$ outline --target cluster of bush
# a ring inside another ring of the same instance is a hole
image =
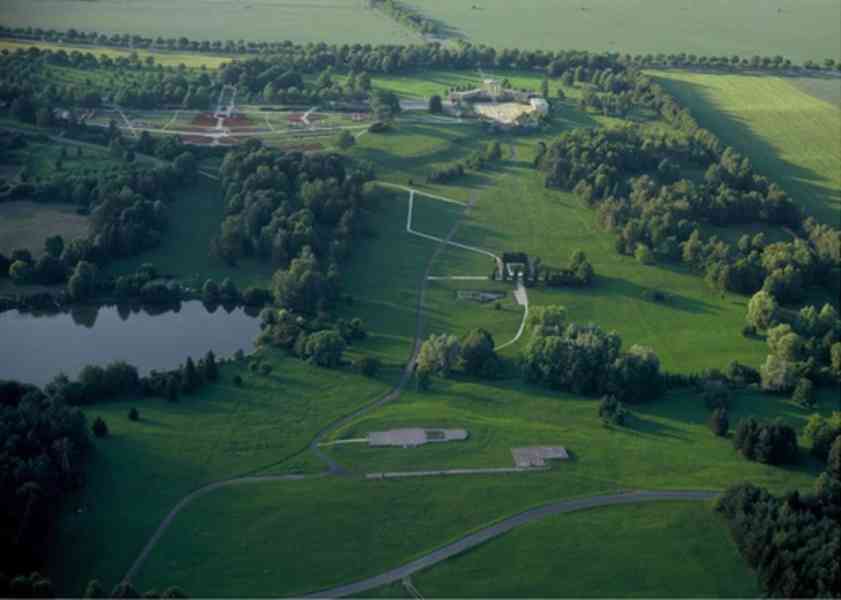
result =
[[[422,34],[441,34],[441,28],[435,20],[429,18],[410,5],[405,3],[394,0],[370,0],[370,6],[383,12],[399,23]]]
[[[621,350],[621,338],[615,333],[607,333],[595,325],[581,325],[567,322],[565,308],[556,306],[546,306],[530,311],[528,325],[531,331],[529,340],[522,358],[522,367],[526,380],[577,394],[595,396],[612,395],[620,402],[633,404],[660,397],[666,388],[666,381],[661,372],[659,359],[651,349],[634,344],[626,353]]]
[[[556,269],[551,269],[547,267],[542,267],[538,265],[535,269],[535,279],[532,283],[543,281],[547,287],[585,287],[591,285],[595,276],[595,270],[583,251],[576,250],[571,254],[568,266],[564,268]]]
[[[438,167],[433,169],[426,177],[427,183],[447,183],[453,180],[464,176],[468,169],[479,171],[486,169],[490,163],[498,161],[502,158],[502,149],[498,140],[491,143],[484,145],[478,150],[470,154],[466,159]]]
[[[476,329],[471,331],[460,340],[455,336],[446,334],[432,335],[423,343],[418,354],[415,372],[419,389],[429,389],[432,375],[448,376],[457,369],[461,369],[467,374],[487,379],[496,378],[501,373],[502,363],[496,352],[494,340],[490,333],[483,329]]]
[[[356,341],[362,341],[368,336],[363,323],[359,318],[348,320],[339,318],[332,322],[324,315],[308,318],[301,314],[297,314],[290,310],[267,307],[260,313],[261,333],[258,337],[258,344],[284,348],[302,359],[322,367],[335,368],[343,364],[343,354],[347,347]],[[367,375],[374,375],[379,365],[361,364],[356,366]]]
[[[828,302],[819,311],[816,306],[807,305],[796,312],[782,309],[773,295],[765,291],[760,291],[753,296],[748,304],[746,334],[752,335],[761,330],[765,332],[769,353],[760,370],[762,388],[768,391],[783,393],[795,391],[797,401],[807,407],[811,406],[811,389],[804,379],[818,385],[830,385],[841,381],[841,320],[836,309]]]

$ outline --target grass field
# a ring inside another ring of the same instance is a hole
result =
[[[222,368],[223,383],[206,387],[193,397],[183,397],[174,405],[158,399],[119,402],[87,408],[89,421],[100,415],[108,422],[111,436],[98,442],[82,497],[72,499],[57,531],[49,572],[58,589],[68,596],[80,596],[88,579],[98,577],[110,589],[122,576],[166,512],[185,494],[207,482],[265,469],[285,461],[285,471],[301,468],[288,458],[304,449],[321,426],[385,392],[385,383],[340,371],[327,371],[270,352],[267,359],[275,368],[269,377],[250,374],[244,365],[233,364]],[[132,405],[140,409],[141,421],[131,422],[126,414]],[[234,386],[231,382],[237,372],[246,380],[243,388]],[[167,575],[160,581],[175,582]]]
[[[54,235],[60,235],[66,240],[84,236],[88,229],[88,218],[77,214],[73,206],[39,204],[27,201],[0,203],[0,252],[7,256],[15,249],[29,249],[33,256],[40,257],[44,252],[44,244],[47,237]]]
[[[673,0],[598,0],[559,2],[546,2],[542,0],[521,0],[514,11],[508,0],[482,0],[478,2],[454,2],[450,0],[414,0],[412,4],[430,16],[440,20],[473,42],[508,48],[573,49],[638,53],[690,53],[721,56],[736,53],[746,56],[782,54],[794,60],[839,58],[838,40],[841,35],[841,6],[836,0],[804,0],[795,4],[780,0],[716,0],[705,2],[677,2]]]
[[[131,273],[144,263],[153,263],[164,273],[181,278],[199,287],[209,276],[219,281],[228,277],[242,288],[252,285],[268,287],[274,270],[270,263],[253,259],[242,260],[238,266],[229,266],[220,260],[209,256],[210,240],[219,233],[224,214],[223,199],[217,183],[201,176],[194,186],[177,192],[177,197],[169,206],[169,225],[158,247],[135,257],[114,262],[108,267],[114,274]]]
[[[597,416],[597,401],[522,384],[517,380],[478,383],[455,378],[451,380],[434,379],[431,392],[405,391],[400,400],[358,419],[334,435],[339,439],[363,437],[369,432],[402,427],[465,427],[471,436],[466,441],[427,445],[409,450],[401,448],[371,448],[364,444],[337,445],[328,450],[332,456],[358,473],[443,468],[513,467],[510,448],[532,445],[562,445],[572,452],[573,460],[556,466],[551,476],[562,482],[590,482],[594,487],[638,489],[719,489],[746,479],[781,491],[787,488],[811,489],[818,468],[804,447],[802,464],[788,470],[748,462],[735,452],[730,441],[712,436],[706,423],[709,413],[700,397],[693,392],[673,393],[664,398],[630,407],[634,415],[626,428],[604,427]],[[800,431],[810,413],[785,400],[754,393],[742,393],[735,396],[730,411],[731,424],[751,415],[767,419],[781,417]],[[828,414],[832,407],[832,394],[823,394],[820,410]]]
[[[811,490],[818,465],[804,455],[799,465],[777,469],[739,458],[729,441],[714,437],[705,424],[708,412],[699,396],[687,391],[637,406],[627,428],[606,428],[597,417],[596,401],[526,385],[515,379],[484,382],[434,379],[431,392],[404,391],[400,399],[352,422],[334,437],[354,437],[372,430],[402,426],[460,426],[471,431],[468,441],[407,450],[338,446],[328,451],[356,474],[395,468],[511,466],[511,446],[538,444],[566,445],[573,459],[544,472],[505,476],[372,481],[355,478],[326,478],[224,488],[201,498],[176,518],[135,580],[140,589],[178,584],[194,596],[275,596],[301,593],[379,573],[510,514],[557,499],[621,489],[716,489],[746,479],[780,492],[792,488]],[[409,355],[420,279],[437,244],[406,233],[407,193],[381,190],[367,220],[368,236],[357,241],[342,274],[347,299],[337,310],[339,317],[362,317],[371,335],[351,351],[379,356],[386,365],[378,380],[317,368],[270,353],[275,370],[269,379],[246,373],[243,364],[224,367],[225,381],[175,405],[152,400],[139,406],[143,419],[133,424],[126,417],[130,401],[91,407],[88,417],[105,416],[115,435],[98,443],[90,484],[61,521],[51,573],[60,590],[77,595],[88,578],[100,577],[108,588],[122,575],[167,510],[182,496],[206,482],[247,473],[318,472],[324,468],[310,452],[299,453],[326,423],[383,393]],[[412,227],[443,238],[457,219],[465,218],[453,239],[493,251],[522,250],[541,257],[546,266],[563,266],[574,249],[584,249],[598,274],[590,289],[529,289],[531,305],[562,304],[573,322],[593,322],[620,333],[626,347],[638,342],[652,346],[669,372],[724,366],[733,359],[757,366],[768,352],[764,342],[741,337],[747,298],[713,293],[698,276],[673,265],[643,266],[614,252],[612,235],[597,228],[593,212],[572,195],[546,189],[531,165],[537,143],[569,128],[613,124],[611,120],[581,113],[570,103],[562,105],[551,129],[539,134],[501,137],[505,156],[490,168],[445,185],[425,185],[430,169],[461,159],[493,139],[474,123],[442,122],[421,115],[404,117],[389,134],[363,134],[348,154],[374,163],[380,178],[463,201],[477,200],[467,216],[460,206],[417,196]],[[431,595],[512,595],[528,582],[531,595],[617,595],[633,588],[642,595],[753,595],[757,591],[716,517],[704,505],[676,505],[561,516],[539,535],[510,535],[418,577],[420,590]],[[240,285],[266,284],[272,268],[245,261],[235,269],[207,259],[208,242],[218,231],[223,212],[219,189],[205,179],[171,205],[172,225],[159,249],[113,267],[120,273],[151,261],[167,272],[199,282],[206,276],[231,277]],[[514,334],[522,314],[505,283],[433,281],[426,292],[426,331],[462,334],[474,326],[490,329],[499,344]],[[783,398],[745,392],[734,396],[730,422],[751,414],[768,419],[780,416],[800,430],[808,414]],[[492,265],[487,257],[450,247],[431,266],[434,275],[487,275]],[[457,300],[459,289],[506,289],[501,309]],[[513,554],[539,554],[521,579],[502,568]],[[396,78],[392,89],[409,96],[428,92]],[[830,392],[820,396],[820,412],[829,411],[838,397]],[[598,569],[600,560],[618,561],[612,575]],[[244,389],[228,384],[239,371],[246,375]],[[581,581],[569,581],[558,573],[580,569]],[[624,535],[607,549],[603,538],[618,531]],[[646,542],[645,552],[634,552],[633,535]],[[668,298],[660,304],[649,299],[656,289]]]
[[[668,370],[684,371],[723,366],[733,359],[756,365],[763,361],[767,350],[763,342],[744,338],[739,334],[745,318],[747,298],[729,294],[723,297],[709,289],[700,277],[676,265],[644,266],[615,252],[611,234],[597,228],[593,212],[571,194],[544,189],[542,177],[530,167],[536,141],[547,138],[568,127],[595,125],[599,122],[567,105],[563,107],[554,130],[543,136],[503,137],[504,159],[487,172],[473,173],[449,185],[419,186],[445,196],[466,201],[475,193],[479,200],[454,239],[496,252],[521,250],[540,256],[546,266],[563,266],[574,249],[583,249],[595,267],[597,278],[591,289],[534,289],[529,292],[531,304],[560,304],[568,307],[571,320],[594,323],[619,332],[627,346],[637,343],[653,346]],[[473,124],[431,124],[414,120],[384,135],[364,135],[351,152],[353,156],[375,162],[382,178],[405,184],[410,177],[418,186],[432,167],[459,159],[491,138]],[[437,264],[435,273],[484,275],[488,270],[481,261],[469,270],[446,266],[448,259]],[[660,304],[650,299],[651,290],[661,290],[669,301]],[[383,239],[380,252],[388,255],[389,241]],[[354,279],[367,275],[360,270]],[[438,235],[447,228],[440,224]]]
[[[33,26],[63,30],[72,27],[82,31],[100,31],[141,34],[153,37],[161,35],[165,38],[185,36],[193,40],[224,40],[318,42],[341,43],[418,43],[421,38],[398,25],[381,13],[367,9],[363,0],[310,0],[306,3],[293,0],[270,0],[258,3],[228,2],[217,0],[179,0],[175,3],[164,0],[143,0],[127,3],[120,0],[100,0],[94,3],[83,0],[39,0],[36,5],[27,0],[5,0],[0,7],[0,19],[6,26]]]
[[[517,529],[472,551],[413,576],[413,584],[426,597],[719,597],[746,598],[759,596],[754,574],[747,568],[730,538],[723,520],[712,511],[710,504],[692,503],[665,504],[602,508],[573,514],[559,515]]]
[[[841,217],[841,107],[819,99],[797,87],[791,80],[764,76],[719,75],[675,72],[661,72],[656,75],[693,113],[702,125],[715,133],[726,143],[747,154],[759,171],[777,182],[816,218],[837,227]],[[820,86],[834,85],[841,96],[841,80],[833,79]]]

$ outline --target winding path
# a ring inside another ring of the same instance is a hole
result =
[[[718,492],[706,491],[635,491],[635,492],[593,496],[560,501],[522,512],[502,520],[495,524],[468,535],[401,566],[376,576],[349,584],[331,587],[303,597],[307,598],[336,598],[360,593],[398,581],[486,542],[522,525],[538,521],[554,515],[600,507],[663,501],[706,501],[715,497]]]
[[[412,228],[414,200],[415,195],[422,195],[446,202],[464,206],[462,202],[401,185],[384,182],[377,182],[378,186],[405,191],[409,193],[409,204],[406,225],[406,232],[427,239],[485,255],[495,260],[500,273],[504,267],[501,258],[492,252],[481,248],[451,241],[452,233],[445,239],[418,231]],[[524,307],[523,315],[518,330],[512,339],[495,347],[496,352],[514,344],[522,337],[528,319],[529,307],[527,289],[521,280],[517,280],[514,295],[518,304]],[[487,279],[483,276],[465,276],[435,277],[429,275],[429,269],[427,269],[427,280],[455,279]],[[514,154],[512,146],[512,155]]]
[[[452,226],[445,239],[439,239],[442,243],[438,245],[428,261],[424,274],[420,282],[416,308],[416,325],[414,338],[408,361],[397,384],[383,396],[351,413],[332,422],[319,431],[310,443],[309,448],[318,457],[325,462],[328,468],[324,473],[312,475],[243,476],[210,483],[195,490],[180,500],[167,514],[158,526],[124,576],[122,581],[129,582],[135,577],[152,551],[175,518],[180,512],[195,500],[219,488],[249,483],[276,481],[291,481],[335,475],[348,475],[348,471],[322,450],[319,446],[325,437],[362,415],[372,410],[397,399],[413,374],[418,353],[422,342],[425,319],[423,310],[428,282],[428,277],[433,265],[443,249],[455,234],[463,219],[458,219]],[[474,194],[467,206],[468,208],[474,204],[477,198]]]

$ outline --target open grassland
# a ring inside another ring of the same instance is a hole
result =
[[[754,575],[744,563],[728,534],[725,522],[711,510],[711,504],[675,503],[602,508],[566,515],[558,515],[519,528],[505,536],[414,576],[413,584],[426,597],[722,597],[755,597],[759,595]]]
[[[841,108],[811,95],[786,79],[766,76],[720,75],[668,71],[657,73],[657,77],[690,109],[702,125],[717,134],[723,141],[748,155],[758,170],[780,184],[801,205],[811,214],[823,222],[838,226],[841,213]],[[841,79],[833,78],[822,86],[834,85],[841,92]]]
[[[793,60],[839,58],[838,38],[841,33],[841,6],[836,0],[804,0],[795,4],[781,0],[760,0],[691,2],[668,0],[573,0],[565,2],[546,2],[542,0],[522,0],[513,5],[507,0],[490,0],[454,2],[450,0],[415,0],[411,3],[428,15],[443,22],[473,42],[508,48],[573,49],[638,53],[694,53],[700,55],[727,55],[735,53],[745,56],[782,54]]]
[[[404,363],[409,354],[416,327],[415,315],[420,284],[428,262],[435,250],[436,242],[410,234],[405,230],[408,207],[408,192],[376,188],[376,207],[369,217],[369,228],[376,233],[375,237],[360,240],[343,271],[344,290],[352,299],[352,303],[342,305],[338,311],[346,318],[361,317],[370,331],[369,338],[359,344],[360,349],[390,364],[399,365]],[[428,286],[424,306],[426,334],[452,332],[460,336],[473,327],[485,327],[501,342],[513,337],[522,316],[522,310],[513,301],[511,284],[486,281],[431,281]],[[413,229],[443,238],[461,215],[462,207],[417,194],[414,204]],[[453,247],[440,254],[431,271],[432,276],[449,274],[446,265],[453,265],[461,275],[488,275],[493,267],[492,259]],[[457,290],[485,289],[507,293],[498,311],[492,305],[458,300]]]
[[[27,0],[5,0],[0,6],[0,20],[7,26],[30,26],[63,30],[72,27],[82,31],[133,33],[154,37],[175,38],[184,36],[192,40],[294,41],[300,43],[316,42],[339,43],[418,43],[421,38],[380,13],[366,8],[367,3],[362,0],[270,0],[252,3],[215,0],[134,0],[128,3],[120,0],[40,0],[35,4]]]
[[[35,41],[18,41],[3,39],[0,43],[0,51],[14,52],[21,49],[35,47],[45,50],[57,51],[62,50],[68,53],[76,52],[91,53],[99,57],[104,55],[113,59],[120,58],[126,58],[135,53],[142,62],[149,56],[154,58],[156,64],[167,66],[174,66],[183,65],[189,68],[205,67],[209,69],[214,69],[226,62],[230,62],[234,57],[228,56],[224,57],[188,52],[172,52],[137,50],[129,50],[95,46],[64,44]]]
[[[298,360],[271,353],[265,357],[275,368],[270,376],[250,374],[242,363],[223,367],[221,384],[206,386],[194,396],[183,396],[175,405],[158,399],[117,402],[89,407],[86,411],[89,421],[101,415],[107,422],[112,435],[97,441],[88,481],[82,495],[71,500],[57,531],[49,572],[58,589],[68,596],[80,596],[89,578],[100,578],[108,589],[119,581],[168,510],[184,495],[208,482],[254,472],[281,463],[302,451],[325,423],[346,414],[385,391],[386,384],[344,371],[323,371]],[[131,406],[139,408],[141,419],[136,423],[126,416]],[[246,380],[243,387],[234,386],[231,380],[238,373]],[[298,468],[294,459],[287,463],[287,470]],[[174,581],[170,576],[164,576],[159,583]],[[235,521],[241,517],[234,511]]]
[[[236,266],[229,266],[220,259],[209,257],[211,239],[219,233],[224,214],[223,198],[217,182],[200,176],[197,183],[192,187],[179,191],[174,201],[169,204],[169,225],[159,246],[152,250],[132,258],[116,261],[109,267],[114,274],[132,273],[143,263],[154,263],[162,273],[181,278],[193,285],[200,286],[210,276],[218,281],[228,277],[240,287],[254,285],[268,287],[274,270],[269,262],[252,259],[243,260]]]
[[[88,218],[77,214],[74,206],[40,204],[28,201],[17,201],[15,202],[0,203],[0,252],[7,256],[15,249],[28,249],[35,256],[40,257],[44,252],[44,244],[47,237],[60,234],[66,241],[84,236],[88,229]]]
[[[448,185],[419,185],[433,168],[462,158],[493,138],[472,122],[452,124],[419,122],[419,116],[388,133],[363,135],[350,154],[376,163],[381,178],[404,184],[411,178],[415,186],[465,202],[474,194],[478,200],[453,239],[498,253],[521,250],[540,257],[546,266],[563,267],[574,249],[584,249],[598,275],[591,288],[530,289],[530,304],[560,304],[568,307],[570,320],[584,323],[591,322],[619,332],[627,346],[637,343],[653,346],[668,370],[685,371],[724,366],[732,359],[759,366],[766,353],[765,343],[740,336],[746,312],[747,298],[729,294],[722,296],[709,289],[700,277],[677,265],[645,266],[614,251],[612,235],[598,228],[593,212],[573,195],[545,189],[542,176],[530,167],[537,142],[569,127],[595,126],[602,122],[565,104],[561,109],[552,130],[542,135],[503,136],[504,158],[487,171],[472,173]],[[435,274],[460,275],[487,275],[490,265],[479,255],[464,253],[474,266],[448,266],[452,253],[445,254],[435,266]],[[667,295],[666,302],[654,302],[650,296],[655,289]],[[361,271],[353,278],[363,286],[366,274]],[[388,257],[387,243],[383,241],[378,252]],[[437,225],[437,235],[446,230],[446,224]],[[429,222],[421,211],[422,222]]]
[[[339,439],[363,438],[370,432],[402,427],[455,427],[467,429],[470,435],[467,441],[431,444],[412,449],[396,448],[372,448],[362,443],[342,444],[330,447],[329,454],[358,473],[447,468],[513,467],[511,448],[532,445],[566,446],[573,460],[556,465],[550,477],[572,486],[574,481],[588,481],[598,489],[720,489],[745,479],[781,491],[793,488],[811,490],[819,467],[802,447],[802,463],[792,468],[777,468],[746,461],[733,449],[731,441],[714,436],[706,425],[709,413],[701,397],[693,392],[672,393],[661,399],[630,407],[634,415],[624,428],[605,427],[597,416],[598,401],[536,387],[514,380],[481,383],[455,378],[449,380],[435,379],[430,392],[406,391],[398,401],[359,418],[334,435]],[[800,431],[810,413],[786,400],[748,392],[735,395],[730,412],[731,424],[751,415],[766,419],[780,417]],[[833,407],[831,393],[821,397],[820,410],[827,414]]]
[[[804,456],[801,465],[783,469],[748,462],[736,455],[729,441],[714,437],[703,423],[707,412],[698,396],[680,395],[636,408],[630,428],[605,428],[598,419],[595,402],[518,386],[435,382],[432,392],[421,395],[405,392],[398,404],[381,409],[370,418],[363,418],[344,433],[355,436],[376,427],[411,425],[467,427],[472,437],[466,442],[429,445],[413,449],[355,449],[348,445],[332,450],[338,459],[349,462],[357,473],[392,469],[511,465],[510,445],[529,443],[564,444],[572,453],[572,460],[554,465],[549,471],[503,475],[384,480],[337,478],[265,484],[225,489],[201,498],[176,518],[138,576],[142,588],[171,581],[200,596],[272,596],[301,593],[370,576],[399,565],[509,515],[554,500],[620,489],[716,489],[747,478],[776,490],[812,488],[816,466]],[[742,578],[746,572],[719,523],[709,513],[675,513],[660,505],[650,513],[661,515],[656,535],[662,545],[679,544],[700,564],[692,567],[693,577],[700,578],[705,559],[714,572],[724,569]],[[803,411],[783,401],[746,393],[734,401],[734,414],[783,415],[786,420],[801,426],[805,419]],[[605,541],[601,534],[567,547],[554,527],[538,543],[567,552],[596,552]],[[671,579],[661,588],[655,581],[637,591],[644,595],[676,595],[676,581]],[[750,581],[741,580],[717,591],[712,577],[702,588],[712,595],[751,589]],[[534,594],[545,595],[551,591],[550,576],[537,562]],[[675,568],[665,554],[650,554],[652,572]],[[630,539],[617,547],[618,556],[632,550]],[[517,576],[501,570],[509,585],[517,586]],[[700,547],[723,559],[697,557]],[[688,525],[693,520],[706,524],[701,531]],[[643,518],[640,527],[653,526]],[[443,584],[441,595],[450,595]]]

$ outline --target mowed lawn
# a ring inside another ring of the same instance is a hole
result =
[[[841,106],[819,99],[796,86],[793,80],[767,76],[722,75],[657,71],[657,78],[690,109],[701,124],[715,133],[726,143],[749,156],[758,171],[781,185],[797,203],[822,222],[838,227],[841,219]],[[841,80],[833,79],[821,84],[822,89],[833,84],[841,91]]]
[[[304,451],[315,434],[328,422],[349,413],[383,393],[388,387],[384,380],[368,379],[345,370],[330,371],[313,367],[297,359],[270,352],[266,359],[274,368],[270,376],[251,374],[242,363],[226,365],[222,370],[222,382],[204,387],[196,396],[182,396],[176,404],[159,399],[137,399],[86,407],[88,421],[103,416],[111,430],[108,438],[97,440],[86,486],[79,497],[70,498],[56,531],[48,568],[57,590],[65,596],[81,596],[88,579],[99,578],[108,590],[120,580],[165,515],[180,498],[205,483],[270,469],[279,474],[307,466],[305,461],[290,458]],[[160,588],[175,583],[174,577],[165,574],[153,585]],[[139,409],[141,418],[137,423],[129,420],[127,414],[131,406]],[[246,381],[242,388],[231,383],[237,373]],[[384,371],[383,379],[390,379],[393,374]]]
[[[556,465],[551,474],[561,488],[583,482],[606,489],[720,489],[745,479],[781,491],[790,488],[811,489],[820,466],[809,458],[806,440],[802,440],[802,462],[793,468],[777,468],[746,461],[733,448],[731,440],[713,436],[707,424],[709,413],[700,395],[689,391],[673,392],[661,399],[630,406],[633,416],[623,428],[604,427],[597,415],[598,400],[562,393],[512,380],[483,382],[455,377],[449,380],[434,378],[430,392],[405,391],[399,400],[361,417],[333,435],[333,439],[364,438],[369,432],[404,427],[454,427],[467,429],[470,437],[464,442],[429,444],[409,450],[402,448],[371,448],[363,443],[332,445],[328,452],[338,461],[358,473],[446,468],[513,467],[511,448],[533,445],[566,446],[574,460]],[[765,419],[782,418],[800,432],[810,413],[785,399],[745,391],[734,395],[729,413],[733,430],[740,419],[752,415]],[[828,415],[833,406],[833,395],[829,391],[821,396],[820,411]]]
[[[338,478],[259,484],[224,489],[199,499],[174,520],[138,576],[141,588],[172,582],[198,596],[272,596],[300,594],[378,574],[512,514],[559,499],[625,489],[720,489],[731,483],[749,479],[779,492],[795,488],[812,490],[817,466],[805,457],[794,467],[776,468],[749,462],[736,455],[730,441],[714,437],[704,423],[707,412],[699,396],[681,395],[638,407],[628,429],[605,428],[598,419],[596,402],[519,386],[436,381],[430,394],[405,393],[398,404],[384,408],[345,431],[350,436],[386,426],[464,426],[472,436],[467,442],[431,445],[413,449],[369,449],[345,444],[333,454],[359,474],[382,470],[511,465],[511,444],[563,444],[571,452],[572,460],[554,465],[548,472],[381,480]],[[628,513],[627,529],[614,529],[630,537],[636,527],[649,531],[640,535],[659,544],[639,546],[638,557],[646,557],[649,576],[640,571],[632,585],[622,579],[592,589],[591,595],[607,594],[623,585],[641,595],[737,595],[754,589],[720,523],[701,506],[682,513],[659,503],[647,516],[637,516],[633,508],[623,507],[605,516],[605,533]],[[605,550],[606,534],[585,535],[586,524],[568,536],[553,525],[537,542],[543,555],[519,572],[501,569],[501,559],[489,559],[510,597],[520,582],[534,576],[532,595],[553,595],[569,571],[554,567],[549,555],[555,553],[628,557],[634,546],[631,538],[614,543],[616,550]],[[765,417],[780,415],[800,428],[806,413],[785,401],[747,394],[734,400],[734,419],[752,413]],[[586,582],[608,571],[624,574],[629,567],[605,562],[589,570],[580,587],[568,581],[570,595],[584,594]],[[488,587],[450,589],[446,572],[434,595],[487,595]],[[699,587],[680,587],[679,573],[659,576],[675,569],[676,554],[691,562],[686,573]],[[716,574],[739,578],[719,584]],[[830,408],[830,400],[822,398],[822,409]],[[602,520],[594,510],[591,521]]]
[[[556,515],[518,528],[504,536],[413,576],[413,584],[426,597],[579,597],[665,597],[720,597],[741,598],[756,597],[760,594],[754,573],[747,567],[730,538],[724,520],[713,512],[711,503],[667,502],[663,503],[600,508],[569,514]]]
[[[72,27],[82,31],[100,31],[141,34],[148,37],[176,38],[184,36],[192,40],[235,40],[277,42],[288,40],[299,43],[309,42],[382,44],[389,43],[419,43],[420,36],[402,27],[381,13],[369,9],[359,0],[267,0],[253,3],[212,0],[139,0],[128,3],[121,0],[100,0],[93,2],[82,0],[40,0],[35,4],[28,0],[5,0],[0,6],[0,19],[6,26],[19,27],[31,26],[62,31]]]
[[[412,5],[431,17],[442,21],[457,33],[475,43],[481,43],[500,48],[536,48],[544,50],[572,49],[626,53],[691,53],[710,56],[737,54],[748,57],[755,54],[772,56],[778,53],[799,62],[809,59],[839,58],[838,40],[841,35],[841,5],[835,0],[802,0],[794,4],[779,0],[757,0],[690,2],[676,2],[672,0],[579,0],[560,2],[548,2],[544,0],[520,0],[514,5],[508,0],[482,0],[478,2],[443,0],[413,0]]]

